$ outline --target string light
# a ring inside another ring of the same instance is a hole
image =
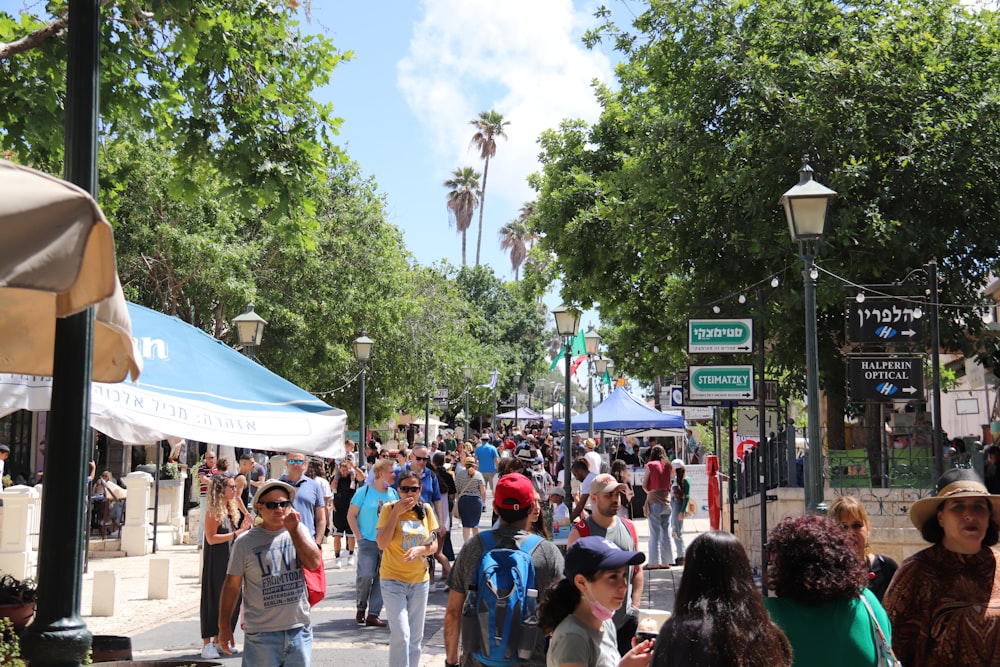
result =
[[[721,311],[721,310],[720,306],[716,305],[714,306],[713,307],[713,311],[715,314],[719,314]]]
[[[771,278],[770,284],[772,288],[776,288],[779,286],[780,282],[777,276],[775,276]]]
[[[738,297],[738,301],[741,305],[746,303],[746,298],[745,294],[741,293]]]
[[[864,292],[862,291],[857,294],[855,298],[857,303],[862,303],[864,302],[866,297]]]

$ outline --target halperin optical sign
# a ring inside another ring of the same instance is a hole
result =
[[[848,362],[849,366],[850,400],[861,401],[868,399],[882,401],[923,400],[923,369],[922,358],[918,356],[850,356]]]

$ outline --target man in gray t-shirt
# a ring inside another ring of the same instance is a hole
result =
[[[220,602],[220,619],[231,619],[242,587],[246,636],[242,664],[246,667],[261,665],[308,665],[311,654],[312,640],[308,600],[303,568],[314,570],[323,565],[322,556],[292,505],[296,490],[290,485],[279,480],[268,480],[262,484],[253,499],[254,510],[263,522],[235,541],[232,548]],[[221,623],[218,637],[219,651],[231,655],[233,639],[228,623]]]
[[[530,510],[537,502],[531,480],[519,473],[510,473],[499,479],[494,495],[494,505],[499,517],[499,527],[492,531],[497,548],[516,548],[531,534],[526,531]],[[449,596],[445,616],[446,666],[452,667],[459,664],[459,651],[461,632],[461,613],[471,584],[475,583],[476,574],[483,552],[482,538],[477,535],[464,544],[456,559],[448,579]],[[532,560],[535,570],[535,583],[540,598],[543,591],[563,577],[563,555],[554,543],[542,540],[532,552]],[[536,648],[530,659],[519,661],[522,666],[541,667],[545,665],[545,638],[540,631],[537,636]],[[462,655],[461,660],[462,667],[481,667],[480,662],[470,655]]]

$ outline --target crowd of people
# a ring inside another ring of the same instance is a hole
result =
[[[231,638],[241,609],[247,634],[244,665],[282,645],[281,665],[308,665],[311,643],[306,570],[322,566],[322,544],[333,541],[334,568],[355,567],[356,623],[386,629],[392,667],[419,666],[429,591],[448,591],[444,627],[446,667],[477,667],[514,663],[537,667],[668,667],[672,665],[1000,665],[1000,557],[992,547],[1000,537],[1000,501],[969,468],[951,469],[939,481],[934,493],[910,506],[909,520],[931,546],[899,564],[870,548],[871,524],[865,505],[849,495],[833,499],[827,516],[791,516],[780,521],[768,535],[764,581],[755,581],[745,549],[733,535],[719,531],[702,534],[685,547],[682,524],[692,502],[685,461],[655,442],[645,449],[627,438],[612,451],[590,439],[575,437],[565,446],[550,434],[528,430],[509,440],[487,432],[467,442],[441,437],[427,445],[370,441],[360,453],[350,441],[345,456],[331,465],[289,452],[283,477],[269,481],[257,466],[242,459],[238,473],[220,472],[211,453],[199,474],[205,487],[202,623],[203,657],[236,651]],[[683,566],[672,615],[660,629],[639,618],[647,571]],[[483,586],[487,562],[495,558],[506,573],[526,569],[527,595],[515,605],[524,616],[501,632],[483,624],[501,622],[503,610],[483,592],[503,588],[495,582]],[[645,467],[642,486],[650,539],[643,550],[633,520],[637,494],[630,472],[637,464]],[[462,526],[462,544],[451,544],[452,521]],[[518,655],[508,663],[489,652],[499,650]],[[568,468],[573,498],[565,499],[564,483]],[[567,535],[563,547],[551,540],[555,533]],[[503,646],[507,634],[518,646]]]

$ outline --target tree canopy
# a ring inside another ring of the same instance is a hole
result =
[[[593,125],[572,119],[542,136],[542,170],[531,178],[538,195],[533,223],[540,234],[540,252],[556,254],[564,273],[563,297],[586,306],[599,304],[614,356],[624,360],[628,374],[642,378],[671,373],[683,359],[686,318],[711,315],[710,305],[719,304],[727,315],[750,312],[735,296],[776,273],[782,281],[777,291],[767,287],[767,312],[758,315],[772,342],[768,364],[800,377],[804,359],[803,302],[798,260],[777,199],[796,182],[796,171],[807,155],[818,180],[840,193],[830,207],[826,238],[817,261],[823,270],[818,289],[820,345],[827,392],[843,396],[844,285],[834,275],[859,284],[892,282],[935,258],[940,265],[942,303],[972,306],[1000,254],[1000,96],[992,79],[1000,64],[1000,27],[993,12],[972,10],[953,0],[864,0],[847,4],[822,0],[655,1],[626,29],[607,22],[587,40],[611,39],[624,58],[617,69],[618,89],[596,87],[603,114]],[[980,323],[972,307],[947,309],[941,332],[952,348],[972,348]]]

